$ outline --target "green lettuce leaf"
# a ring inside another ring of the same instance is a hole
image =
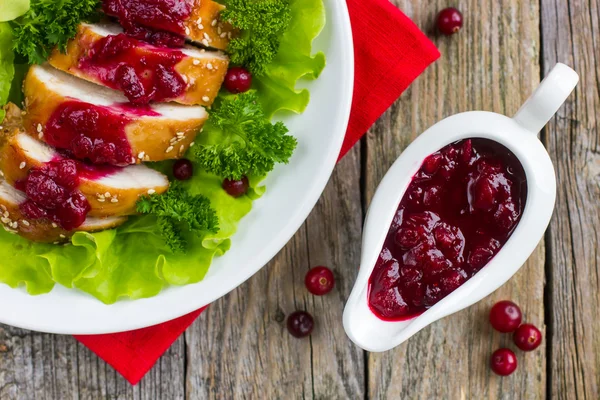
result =
[[[221,187],[222,181],[218,176],[201,170],[196,164],[193,178],[183,184],[193,194],[200,194],[208,197],[218,216],[220,230],[215,234],[209,234],[199,237],[189,234],[186,238],[189,244],[186,254],[175,254],[171,252],[158,232],[155,215],[132,216],[122,227],[97,233],[76,233],[68,245],[54,245],[34,243],[0,229],[0,258],[3,262],[0,268],[0,281],[13,287],[24,286],[30,294],[48,293],[56,283],[83,291],[110,305],[121,298],[135,299],[154,296],[168,285],[183,285],[198,282],[204,278],[214,257],[223,255],[231,246],[231,237],[236,231],[240,220],[251,210],[252,202],[260,197],[266,189],[259,184],[265,176],[249,176],[250,189],[247,195],[237,198],[230,197]],[[280,49],[273,63],[267,66],[265,75],[255,80],[260,101],[269,116],[281,109],[302,112],[308,103],[308,91],[296,89],[296,81],[301,78],[315,79],[325,66],[324,54],[311,55],[311,44],[322,28],[325,20],[323,0],[291,0],[292,22],[289,29],[282,37]],[[11,86],[16,87],[25,68],[19,66],[14,78],[12,73],[4,80],[0,71],[0,92],[7,96]],[[169,175],[172,168],[171,161],[148,165]],[[4,56],[5,43],[2,39],[2,24],[0,24],[0,55]],[[20,102],[21,91],[14,89],[10,94],[15,101]],[[211,135],[210,141],[219,140]]]
[[[13,38],[12,31],[9,24],[3,21],[0,25],[0,106],[6,104],[10,91],[15,71],[13,61],[14,63],[14,53],[12,49],[12,42]],[[0,123],[4,119],[5,111],[0,109]]]
[[[255,85],[266,115],[270,117],[279,110],[287,110],[297,113],[303,113],[309,101],[309,93],[307,89],[297,90],[296,85],[297,81],[302,78],[311,80],[317,78],[325,66],[325,57],[322,52],[312,55],[312,42],[319,35],[325,24],[325,9],[322,0],[290,0],[291,16],[290,26],[281,39],[279,50],[274,60],[266,69],[265,74],[254,79]]]
[[[30,0],[0,0],[0,21],[2,22],[11,21],[24,14],[29,10],[30,6]]]

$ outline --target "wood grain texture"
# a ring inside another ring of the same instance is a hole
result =
[[[539,11],[537,3],[514,0],[497,1],[460,1],[451,3],[464,12],[465,26],[461,32],[450,38],[432,36],[442,55],[441,59],[413,84],[403,96],[378,122],[368,134],[366,144],[366,195],[369,200],[383,174],[406,146],[421,132],[442,118],[455,113],[472,110],[487,110],[513,115],[539,81]],[[543,398],[546,390],[545,375],[546,360],[544,349],[519,357],[520,368],[513,376],[502,379],[492,374],[488,366],[490,354],[496,349],[505,346],[511,347],[511,336],[494,333],[487,322],[487,314],[494,301],[509,297],[520,304],[527,320],[543,328],[544,324],[543,294],[544,290],[544,249],[542,243],[524,267],[504,287],[474,306],[435,323],[393,351],[368,355],[368,398],[379,399],[417,398],[424,399],[441,398],[532,399]],[[451,4],[439,1],[437,8],[428,2],[399,0],[395,3],[423,29],[431,33],[436,11]]]
[[[133,387],[115,371],[90,351],[70,336],[45,334],[0,325],[0,400],[57,399],[130,399],[143,400],[166,399],[184,399],[185,363],[184,338],[179,338],[138,386]]]
[[[244,285],[211,306],[185,334],[188,352],[187,393],[189,399],[203,398],[220,399],[247,398],[281,399],[310,398],[364,398],[364,353],[352,344],[345,335],[341,323],[343,306],[357,272],[362,214],[360,199],[360,150],[358,145],[337,167],[322,197],[304,225],[282,251],[264,268]],[[318,265],[329,265],[337,277],[335,289],[328,296],[316,297],[309,294],[304,285],[304,277],[309,268]],[[315,318],[315,329],[311,337],[301,340],[293,338],[286,330],[285,317],[295,310],[308,310]]]
[[[600,399],[600,333],[598,329],[600,317],[600,253],[598,249],[600,241],[600,4],[597,0],[542,0],[542,21],[544,45],[543,56],[544,71],[548,71],[556,62],[563,62],[572,66],[580,75],[581,80],[574,94],[547,127],[546,136],[549,150],[554,162],[558,181],[557,205],[548,236],[550,269],[547,313],[551,322],[548,339],[549,357],[552,361],[549,370],[549,394],[556,399]]]

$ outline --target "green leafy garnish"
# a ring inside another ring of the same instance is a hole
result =
[[[211,206],[210,200],[206,197],[201,195],[193,195],[178,184],[174,182],[165,194],[151,194],[140,199],[137,204],[137,211],[143,214],[154,214],[157,218],[158,227],[161,235],[173,253],[186,253],[187,241],[183,233],[186,229],[201,237],[207,233],[215,233],[219,232],[218,219],[215,211]]]
[[[265,116],[255,92],[250,91],[236,96],[229,96],[219,99],[210,112],[210,117],[193,149],[193,154],[198,164],[208,171],[225,178],[238,179],[245,175],[252,174],[258,176],[264,176],[273,169],[276,163],[287,163],[293,152],[297,143],[295,138],[287,134],[288,130],[282,122],[271,123]]]
[[[2,22],[0,25],[0,106],[6,104],[11,88],[15,70],[13,62],[14,62],[14,54],[12,48],[12,40],[13,38],[12,31],[8,23]],[[0,122],[2,122],[6,112],[0,108]]]
[[[65,51],[68,40],[75,36],[79,23],[86,21],[94,21],[99,19],[100,0],[32,0],[30,8],[24,15],[11,22],[14,32],[14,50],[25,57],[31,65],[44,63],[56,45],[60,51]]]
[[[240,35],[229,42],[228,50],[233,64],[242,65],[249,69],[254,75],[259,76],[263,74],[267,65],[271,63],[278,51],[282,35],[288,27],[291,18],[289,1],[285,0],[224,0],[226,8],[221,14],[221,19],[230,22],[232,26],[240,30]]]

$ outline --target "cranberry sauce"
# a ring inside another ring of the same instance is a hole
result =
[[[189,17],[192,11],[192,0],[103,0],[103,9],[106,14],[117,17],[127,34],[141,40],[145,40],[157,45],[175,47],[183,47],[185,28],[183,21]]]
[[[187,85],[183,77],[173,68],[185,57],[181,51],[164,48],[154,48],[124,34],[106,36],[95,43],[87,54],[79,63],[79,68],[95,77],[108,87],[123,91],[129,101],[137,105],[147,104],[151,101],[167,101],[178,97],[184,92]]]
[[[56,223],[66,230],[72,230],[82,225],[91,208],[86,198],[78,188],[81,178],[94,179],[113,173],[118,169],[114,167],[106,167],[89,165],[73,160],[57,157],[51,161],[30,170],[28,176],[23,180],[16,182],[15,187],[26,193],[28,199],[20,205],[20,209],[27,218],[34,219],[46,218]]]
[[[66,151],[74,157],[83,160],[88,160],[95,164],[107,164],[123,166],[136,162],[125,133],[125,128],[136,116],[149,115],[157,115],[151,109],[140,107],[136,108],[126,105],[117,105],[110,107],[99,106],[77,101],[67,101],[58,106],[48,120],[43,133],[46,142],[52,146]]]
[[[375,314],[385,320],[404,320],[418,315],[453,291],[485,266],[507,241],[519,220],[525,203],[527,189],[524,170],[516,157],[502,145],[486,139],[469,139],[454,143],[427,157],[414,177],[401,201],[373,273],[370,278],[369,305]]]

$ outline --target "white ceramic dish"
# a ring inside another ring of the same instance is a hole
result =
[[[22,289],[13,289],[0,283],[0,322],[15,326],[38,331],[69,334],[95,334],[125,331],[153,325],[184,315],[217,299],[237,287],[260,269],[284,246],[305,220],[323,191],[337,160],[347,126],[352,98],[354,67],[351,27],[345,0],[325,0],[327,23],[324,30],[314,43],[314,51],[323,51],[327,57],[327,66],[319,79],[306,85],[311,90],[311,101],[304,115],[287,117],[283,120],[300,143],[289,165],[279,166],[266,180],[267,193],[255,203],[253,209],[242,221],[236,234],[232,239],[232,248],[225,256],[215,259],[205,279],[197,284],[168,288],[153,298],[119,302],[109,306],[77,290],[69,290],[58,285],[48,295],[30,296]]]
[[[549,156],[537,134],[556,112],[578,83],[578,75],[570,68],[563,64],[558,64],[513,118],[494,113],[479,111],[462,113],[447,118],[434,125],[417,138],[401,155],[391,167],[381,182],[369,207],[364,226],[360,271],[344,311],[343,320],[346,333],[360,347],[369,351],[385,351],[397,346],[423,328],[439,319],[472,305],[497,289],[516,273],[533,251],[542,237],[552,215],[556,193],[555,173]],[[406,189],[425,158],[445,146],[458,140],[475,137],[486,138],[501,143],[515,154],[524,168],[527,181],[527,199],[521,219],[512,235],[495,257],[467,282],[419,316],[403,321],[383,321],[373,314],[368,305],[368,282],[396,211]]]

